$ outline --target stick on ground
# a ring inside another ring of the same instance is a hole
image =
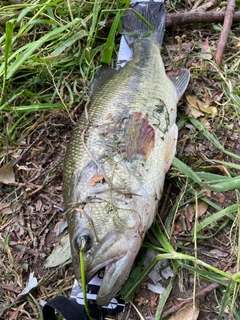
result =
[[[209,12],[193,11],[195,12],[191,12],[168,14],[166,20],[166,27],[170,27],[186,25],[190,24],[203,23],[214,23],[223,22],[225,17],[227,13],[225,12]],[[232,21],[235,22],[240,22],[240,11],[238,11],[233,14],[233,18]]]
[[[224,51],[227,41],[230,31],[232,25],[234,12],[235,6],[235,0],[228,0],[227,8],[225,13],[224,22],[221,33],[217,48],[215,55],[215,57],[216,61],[219,66],[222,64],[222,60]]]

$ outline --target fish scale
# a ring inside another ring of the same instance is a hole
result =
[[[76,279],[80,281],[79,250],[83,249],[86,276],[88,281],[101,269],[105,266],[105,274],[98,294],[97,303],[101,305],[106,305],[119,289],[128,275],[146,232],[153,222],[162,193],[165,175],[171,163],[176,149],[177,129],[175,122],[176,118],[176,106],[179,99],[185,90],[189,79],[189,72],[185,70],[174,72],[170,78],[166,75],[159,48],[162,41],[166,12],[163,4],[150,1],[148,6],[137,5],[133,8],[150,21],[155,31],[149,38],[137,39],[125,36],[133,51],[133,57],[123,68],[111,74],[105,82],[101,80],[98,86],[94,88],[91,98],[79,120],[69,142],[64,163],[63,188],[70,240],[73,267]],[[125,31],[140,35],[144,35],[150,30],[132,11],[128,11],[122,20]],[[96,181],[96,177],[101,179]]]

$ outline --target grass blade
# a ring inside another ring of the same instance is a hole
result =
[[[231,214],[235,212],[238,210],[238,204],[234,204],[224,209],[219,212],[216,213],[205,219],[200,223],[197,226],[197,232],[198,232],[202,229],[214,222],[218,220],[219,219],[223,218],[224,216],[228,216],[230,219],[234,221],[235,219],[234,215]]]
[[[53,39],[60,36],[64,31],[70,28],[79,23],[80,20],[76,18],[71,22],[66,25],[53,30],[48,33],[36,41],[33,42],[22,47],[15,52],[9,59],[10,60],[17,56],[16,60],[12,63],[8,69],[7,78],[7,79],[11,78],[16,71],[17,71],[27,58],[29,58],[31,54],[43,45],[44,43]],[[0,75],[3,71],[3,69],[1,66],[0,69]]]
[[[202,181],[200,177],[191,169],[185,164],[177,158],[175,156],[172,165],[183,173],[189,178],[201,185],[202,185]]]
[[[154,320],[159,320],[163,311],[163,309],[165,305],[173,287],[173,285],[177,277],[179,268],[180,266],[176,263],[174,263],[175,268],[174,269],[174,276],[171,278],[167,287],[159,300],[159,301],[155,315],[155,316]]]
[[[120,11],[118,11],[115,17],[110,30],[104,49],[101,61],[103,63],[110,64],[114,47],[115,40],[115,36],[122,14]]]
[[[224,149],[224,148],[220,143],[211,133],[207,131],[201,123],[197,120],[193,118],[189,118],[192,124],[200,131],[201,131],[204,136],[217,148],[222,152],[231,157],[240,161],[240,156],[236,155],[235,154]]]
[[[5,94],[6,84],[7,77],[8,71],[8,64],[9,56],[11,48],[12,42],[12,36],[14,28],[15,22],[13,21],[8,21],[6,24],[6,36],[5,40],[4,57],[4,65],[3,63],[4,71],[3,80],[1,97],[0,98],[0,105],[2,104],[2,100]]]

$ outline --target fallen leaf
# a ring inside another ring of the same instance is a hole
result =
[[[173,235],[174,233],[174,235],[178,235],[178,234],[183,232],[183,225],[182,218],[181,216],[177,219],[176,220],[176,221],[174,225]]]
[[[186,109],[186,114],[196,119],[203,116],[205,115],[200,111],[199,111],[190,105],[188,105]]]
[[[45,268],[55,267],[60,265],[67,261],[71,256],[70,247],[70,243],[69,236],[68,234],[60,240],[60,245],[56,246],[50,256],[45,260],[44,265]]]
[[[222,250],[217,249],[213,249],[208,252],[211,254],[216,258],[221,258],[229,256],[229,253],[221,251]]]
[[[17,308],[11,315],[9,319],[9,320],[13,320],[20,319],[19,314],[19,313],[24,312],[24,307],[27,302],[27,301],[25,302],[19,306]]]
[[[190,305],[188,305],[179,310],[178,312],[168,318],[168,320],[194,320],[198,319],[199,313],[199,301],[197,300],[195,304],[195,309],[192,304]]]
[[[102,183],[102,182],[104,178],[102,175],[94,175],[89,181],[87,184],[89,186],[94,186],[98,183]]]
[[[1,204],[0,202],[0,213],[3,215],[11,214],[19,212],[20,208],[21,210],[22,204],[20,202],[16,203],[17,202],[13,203],[9,202],[10,203]]]
[[[9,184],[14,184],[16,182],[15,177],[15,176],[12,165],[9,161],[9,163],[3,165],[0,169],[0,183]]]
[[[193,206],[190,204],[189,204],[184,208],[185,214],[185,219],[187,227],[187,229],[188,231],[192,229],[192,225],[191,224],[193,220],[193,218],[195,214]]]
[[[205,103],[194,96],[192,95],[187,95],[186,98],[188,102],[190,105],[190,110],[193,111],[191,108],[191,107],[195,109],[200,113],[202,113],[211,114],[213,117],[216,116],[217,112],[217,110],[216,106],[210,106]]]
[[[199,200],[198,203],[198,217],[200,217],[206,212],[208,208],[208,204],[204,201],[203,200]],[[194,209],[196,210],[196,205],[194,205]]]
[[[220,203],[224,203],[225,199],[225,195],[222,193],[218,193],[218,198],[220,202]]]
[[[151,312],[154,313],[155,313],[157,307],[157,303],[159,296],[160,295],[153,293],[151,290],[150,293],[150,304]]]
[[[41,200],[42,199],[38,199],[36,204],[35,211],[38,212],[41,210],[43,204]]]
[[[212,192],[209,190],[205,189],[204,191],[207,197],[211,198],[211,196]]]
[[[19,295],[20,297],[20,295],[24,295],[30,292],[31,289],[35,288],[38,284],[37,278],[35,277],[34,276],[34,272],[31,272],[29,276],[28,284],[27,285]]]
[[[202,45],[202,51],[201,56],[204,60],[205,59],[211,60],[212,58],[211,50],[209,45],[208,36],[205,41]]]
[[[147,305],[149,301],[145,298],[143,297],[138,297],[140,298],[135,298],[134,302],[135,302],[139,305],[137,306],[142,306]]]
[[[7,255],[9,262],[10,267],[12,268],[14,266],[15,262],[12,254],[11,249],[8,245],[5,245],[4,248],[4,250]]]

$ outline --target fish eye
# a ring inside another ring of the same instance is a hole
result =
[[[88,251],[92,246],[93,244],[92,234],[91,236],[89,233],[85,233],[81,232],[82,233],[77,233],[74,239],[74,245],[75,247],[78,251],[82,250],[84,252]]]

